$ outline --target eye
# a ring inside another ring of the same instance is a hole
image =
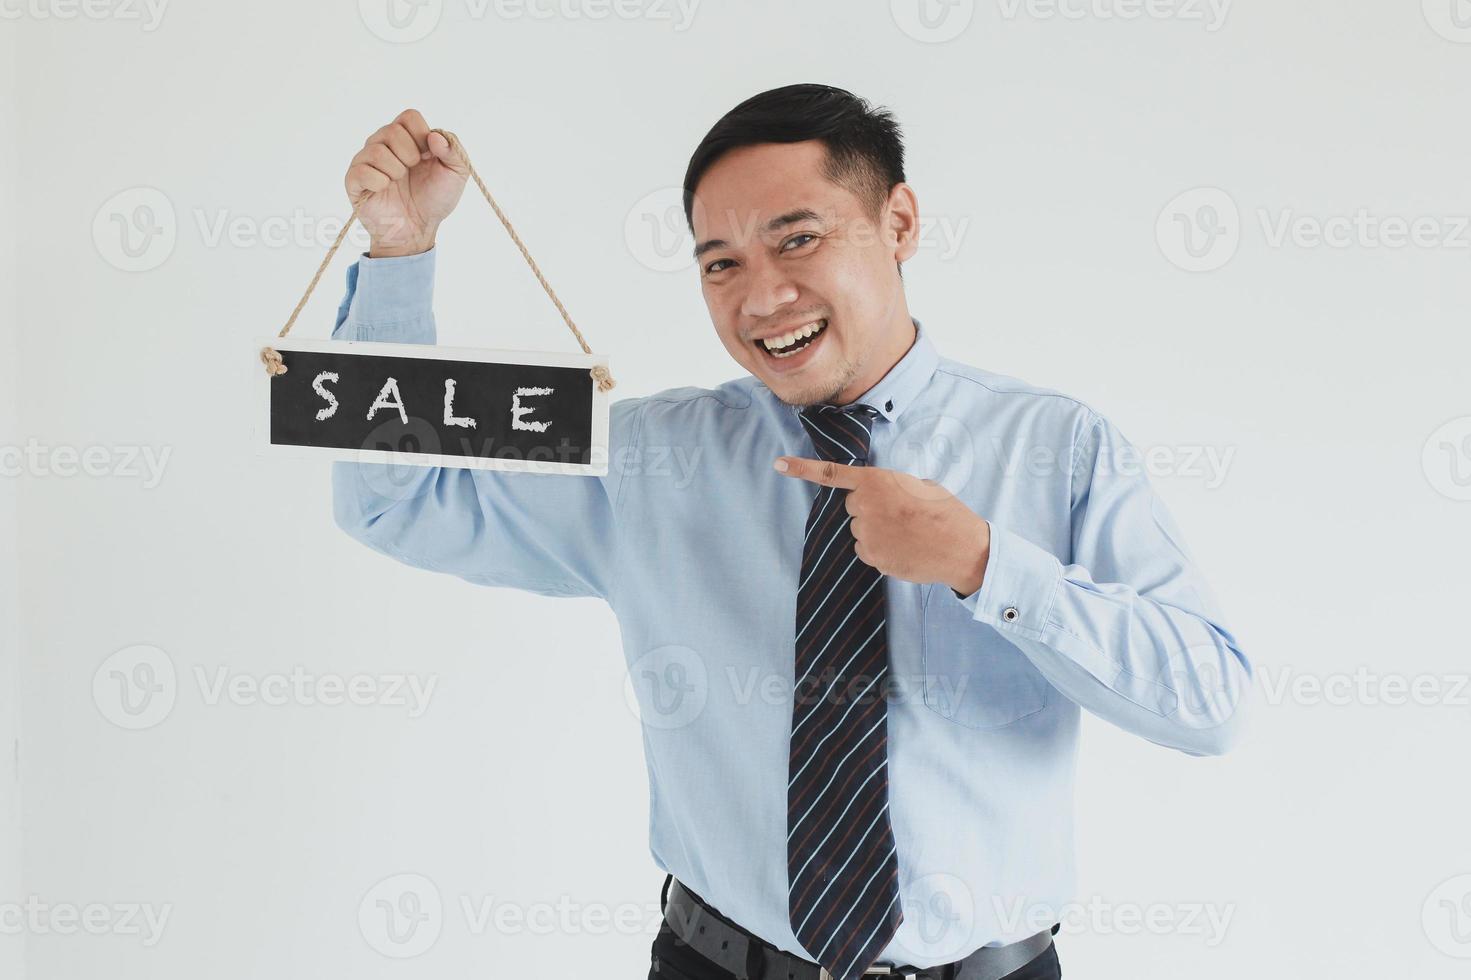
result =
[[[731,263],[730,259],[720,259],[712,262],[704,268],[707,274],[713,274],[721,272],[726,270],[722,267],[722,263]]]
[[[805,244],[804,240],[810,240],[815,241],[817,236],[810,233],[798,233],[783,243],[781,250],[782,252],[790,250],[788,246],[795,246],[800,247],[800,244]]]

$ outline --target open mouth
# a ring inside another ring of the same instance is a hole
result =
[[[825,319],[819,319],[780,337],[757,340],[752,342],[768,356],[776,360],[784,360],[795,356],[817,342],[825,332],[829,322]]]

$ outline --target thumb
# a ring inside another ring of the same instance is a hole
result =
[[[467,176],[468,166],[458,141],[452,134],[442,130],[433,130],[428,134],[427,141],[430,152],[435,159],[460,176]]]

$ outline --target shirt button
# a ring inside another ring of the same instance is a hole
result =
[[[1002,614],[1003,619],[1007,622],[1013,622],[1018,618],[1019,614],[1018,610],[1014,607],[1007,607]]]

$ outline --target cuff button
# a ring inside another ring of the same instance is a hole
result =
[[[1019,614],[1018,610],[1014,607],[1007,607],[1002,614],[1004,621],[1009,622],[1013,622],[1018,618]]]

